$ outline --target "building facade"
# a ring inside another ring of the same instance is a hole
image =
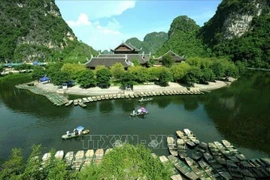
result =
[[[128,67],[133,66],[133,61],[136,60],[143,66],[148,66],[148,61],[150,60],[151,56],[151,54],[145,54],[144,52],[140,53],[141,50],[139,50],[134,47],[130,44],[124,43],[122,43],[113,50],[110,50],[114,53],[112,54],[100,54],[96,57],[92,57],[85,65],[87,65],[85,66],[91,69],[95,69],[95,67],[99,65],[103,65],[109,68],[114,64],[117,63],[121,63],[125,69],[128,69]]]

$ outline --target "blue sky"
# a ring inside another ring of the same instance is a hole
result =
[[[63,18],[72,29],[78,39],[98,50],[113,49],[122,42],[132,37],[136,37],[141,40],[147,33],[163,31],[167,33],[173,20],[173,19],[181,15],[186,15],[195,20],[197,24],[201,26],[213,16],[221,0],[178,0],[170,1],[162,0],[158,1],[150,0],[129,1],[113,0],[108,1],[102,0],[98,1],[90,0],[56,0],[56,3],[59,8]]]

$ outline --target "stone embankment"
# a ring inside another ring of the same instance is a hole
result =
[[[82,107],[86,107],[85,103],[93,102],[98,101],[105,100],[118,99],[129,98],[127,99],[146,97],[160,96],[177,95],[199,95],[205,92],[224,87],[229,85],[235,80],[230,78],[228,82],[221,81],[211,82],[207,85],[195,84],[195,86],[191,88],[188,88],[177,83],[169,83],[169,86],[165,87],[158,86],[153,84],[143,85],[136,85],[132,90],[130,89],[123,90],[118,86],[112,86],[107,89],[102,89],[98,87],[83,89],[78,86],[76,86],[65,89],[60,88],[50,83],[45,84],[36,82],[31,83],[32,86],[29,86],[29,83],[27,84],[16,85],[17,88],[30,90],[33,93],[45,96],[54,104],[58,106],[65,105],[67,106],[73,103],[75,105],[79,105]],[[73,100],[69,100],[62,94],[68,94],[75,95],[84,96],[86,97]]]

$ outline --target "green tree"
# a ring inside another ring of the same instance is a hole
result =
[[[52,77],[51,75],[51,82],[56,85],[62,85],[62,84],[67,82],[71,80],[70,75],[68,73],[60,71],[56,72],[55,71],[55,75],[54,73]]]
[[[201,70],[197,67],[191,67],[183,78],[183,82],[191,86],[193,86],[194,83],[199,83],[202,75]]]
[[[148,68],[149,67],[153,67],[155,61],[152,56],[148,62],[147,63]]]
[[[166,55],[162,57],[162,65],[166,67],[170,67],[174,64],[174,60],[172,56],[170,54],[166,54]]]
[[[75,64],[67,63],[63,65],[61,69],[62,72],[65,72],[69,74],[72,79],[77,79],[77,78],[79,75],[79,73],[87,69],[86,68],[85,66],[80,64]]]
[[[23,64],[20,65],[15,67],[14,69],[17,70],[28,70],[33,68],[33,65],[23,63]]]
[[[110,79],[112,75],[111,74],[110,70],[108,68],[105,68],[98,70],[96,74],[97,85],[101,88],[108,88],[110,85]]]
[[[240,76],[244,74],[246,72],[246,68],[245,63],[240,61],[236,61],[236,63],[235,64],[238,69],[239,74]]]
[[[90,70],[83,70],[85,71],[81,71],[78,76],[77,79],[78,85],[79,83],[81,87],[85,88],[94,87],[96,82],[94,72]]]
[[[63,65],[63,63],[49,63],[46,68],[47,75],[51,78],[60,71],[61,71],[61,69]]]
[[[43,67],[39,66],[35,66],[33,69],[32,76],[33,79],[38,80],[42,77],[46,75],[46,71]]]
[[[112,76],[116,79],[120,79],[122,75],[123,75],[125,71],[124,66],[120,63],[119,62],[114,64],[110,67],[110,70],[112,74]]]
[[[94,72],[95,72],[96,75],[98,71],[102,69],[106,69],[108,68],[104,65],[97,65],[95,68]]]
[[[125,144],[123,147],[116,148],[105,156],[104,157],[102,163],[98,166],[94,166],[90,167],[83,172],[83,178],[86,179],[91,177],[94,179],[142,179],[140,178],[149,179],[169,179],[172,174],[171,168],[170,164],[164,164],[164,165],[160,162],[158,158],[154,158],[151,154],[151,150],[144,148],[146,147],[142,145],[132,146],[134,145]]]
[[[132,85],[130,86],[134,85],[134,82],[135,78],[133,74],[128,71],[124,73],[123,73],[121,77],[121,85],[124,87],[129,86]]]
[[[173,78],[173,81],[178,82],[180,82],[190,68],[190,65],[187,63],[179,63],[181,64],[176,64],[171,67],[170,70],[172,74]]]
[[[210,67],[215,75],[216,78],[219,79],[223,77],[225,72],[225,69],[221,62],[217,61],[215,61]]]
[[[234,77],[234,78],[238,77],[239,74],[238,69],[235,65],[235,64],[231,62],[232,63],[228,63],[224,72],[224,75],[227,77]]]
[[[159,79],[159,75],[164,67],[151,67],[147,69],[149,75],[149,79],[153,81],[155,81]]]
[[[129,67],[129,69],[127,71],[134,75],[135,80],[134,78],[134,80],[140,83],[145,82],[150,80],[150,76],[148,72],[147,68],[140,66],[131,66],[133,67]]]
[[[210,81],[213,81],[211,82],[215,81],[215,75],[211,69],[209,68],[204,68],[206,69],[202,69],[201,77],[200,79],[200,83],[206,84]]]
[[[134,58],[133,60],[132,58],[132,62],[134,66],[140,66],[140,63],[138,59]]]
[[[168,86],[168,82],[171,81],[172,81],[173,78],[171,72],[170,73],[169,69],[165,68],[163,68],[159,75],[159,85],[162,86]]]
[[[0,73],[4,71],[4,68],[1,64],[0,67]]]
[[[14,148],[16,149],[12,149],[12,153],[9,159],[2,165],[1,170],[0,179],[11,179],[17,177],[24,171],[24,166],[22,153],[22,149],[20,149]]]
[[[22,179],[32,180],[41,179],[45,179],[45,174],[43,170],[40,170],[41,164],[40,154],[41,150],[41,145],[33,145],[32,147],[32,151],[27,161],[26,166],[26,167],[23,174],[22,175]]]

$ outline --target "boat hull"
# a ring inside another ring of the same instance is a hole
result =
[[[81,134],[75,135],[75,133],[71,133],[68,135],[66,134],[62,135],[62,139],[68,139],[75,138],[80,136],[85,135],[91,132],[89,131],[91,130],[86,129],[84,130],[83,130]]]

